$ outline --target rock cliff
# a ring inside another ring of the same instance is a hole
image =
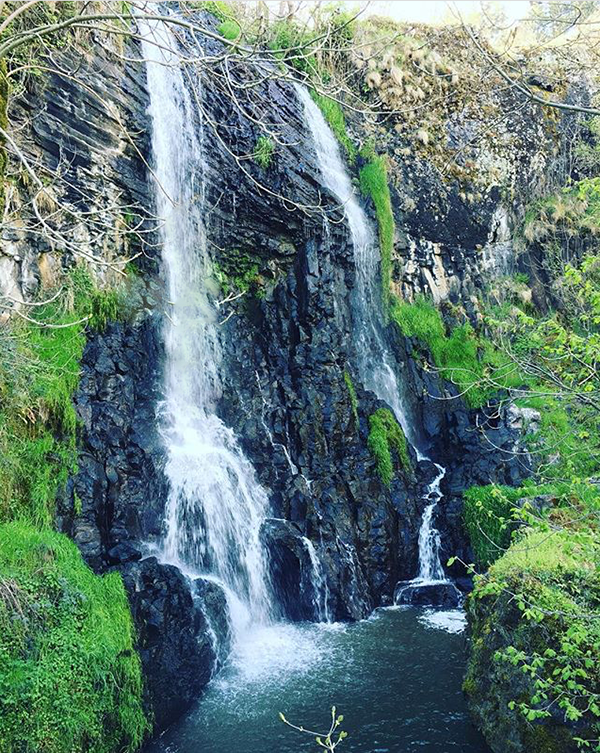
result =
[[[351,302],[355,273],[349,230],[344,222],[325,222],[324,214],[335,215],[336,199],[322,186],[314,148],[293,86],[272,80],[233,103],[215,75],[203,81],[203,108],[215,128],[206,127],[208,233],[222,280],[252,268],[254,276],[240,296],[222,303],[223,390],[218,409],[221,419],[234,430],[271,499],[272,517],[265,526],[264,540],[271,553],[274,586],[286,617],[294,620],[319,618],[309,575],[313,565],[306,541],[317,551],[327,585],[332,619],[358,620],[392,599],[396,582],[412,578],[417,572],[417,540],[430,468],[411,453],[412,473],[397,464],[389,487],[376,473],[376,460],[368,448],[369,418],[382,404],[361,383],[353,367]],[[160,256],[152,231],[144,242],[121,231],[116,213],[104,213],[114,231],[104,241],[105,258],[127,247],[139,270],[123,318],[88,336],[76,400],[80,424],[78,472],[59,500],[58,522],[97,572],[119,568],[129,592],[151,704],[159,728],[169,723],[193,701],[216,668],[218,653],[207,628],[206,610],[223,611],[224,603],[200,588],[193,593],[183,573],[151,556],[163,533],[167,485],[164,473],[165,452],[155,419],[162,394],[163,322],[168,312]],[[478,316],[472,295],[488,280],[517,267],[512,230],[529,189],[545,170],[544,157],[550,137],[542,117],[525,109],[504,127],[521,134],[514,156],[501,155],[513,193],[509,201],[497,186],[478,198],[462,198],[459,183],[445,180],[425,155],[402,158],[403,139],[378,127],[393,161],[392,201],[397,230],[393,258],[395,290],[409,299],[421,291],[465,309],[467,316]],[[63,170],[73,194],[62,197],[84,211],[99,211],[103,205],[138,206],[147,210],[141,220],[151,227],[153,195],[144,65],[92,53],[80,63],[77,79],[54,73],[15,105],[15,122],[26,122],[29,155],[50,168]],[[443,557],[458,553],[470,561],[461,519],[461,491],[475,483],[518,483],[528,472],[527,463],[505,458],[521,437],[519,415],[469,409],[454,389],[424,368],[413,355],[417,346],[390,322],[386,334],[404,388],[414,429],[433,459],[447,467],[437,524],[443,535]],[[29,299],[48,283],[44,276],[65,262],[57,243],[49,244],[15,226],[6,231],[0,262],[2,292]],[[268,121],[280,125],[281,142],[267,167],[234,155],[251,153],[260,134],[250,116],[258,98]],[[483,127],[466,116],[447,125],[449,142],[462,129]],[[352,135],[358,141],[367,137],[357,122]],[[93,226],[75,230],[93,237]],[[363,198],[365,209],[376,222],[369,202]],[[484,160],[484,147],[473,158]]]

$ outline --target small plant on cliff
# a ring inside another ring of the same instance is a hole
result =
[[[380,408],[369,417],[369,426],[368,447],[376,461],[376,466],[378,474],[384,484],[389,486],[393,478],[393,465],[392,450],[396,455],[405,473],[410,473],[412,469],[407,447],[406,439],[402,430],[392,412],[385,408]]]
[[[293,724],[287,720],[283,713],[279,713],[280,720],[289,727],[297,731],[311,736],[315,741],[318,747],[322,748],[330,753],[334,753],[339,745],[348,737],[347,732],[339,729],[344,719],[343,715],[338,715],[334,705],[331,710],[331,722],[328,731],[321,733]]]
[[[351,377],[349,373],[345,369],[344,374],[344,380],[349,394],[353,418],[354,418],[355,427],[358,429],[359,425],[358,404],[358,400],[355,388]]]
[[[258,263],[239,250],[234,248],[222,262],[213,264],[213,272],[226,298],[244,294],[251,290],[259,297],[262,290],[261,285],[262,279],[259,273]]]
[[[254,153],[254,159],[257,164],[264,169],[268,168],[271,165],[274,151],[274,144],[271,138],[262,134],[257,140]]]

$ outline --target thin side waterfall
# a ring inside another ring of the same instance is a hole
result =
[[[144,31],[143,53],[147,61],[157,212],[162,219],[161,238],[170,306],[165,329],[166,363],[164,378],[164,397],[158,417],[168,456],[166,470],[170,488],[166,517],[166,534],[162,548],[162,557],[194,575],[206,574],[221,584],[228,595],[234,633],[249,623],[268,622],[271,614],[269,578],[265,555],[260,539],[260,527],[269,510],[268,496],[257,480],[252,466],[241,450],[233,431],[222,422],[215,412],[221,390],[219,374],[222,362],[217,313],[211,295],[211,265],[205,227],[205,165],[204,130],[202,118],[192,101],[184,69],[180,65],[175,39],[164,22],[148,22]]]
[[[318,621],[327,623],[331,622],[331,617],[329,609],[329,591],[323,569],[313,544],[307,537],[303,537],[303,544],[309,556],[312,571],[311,575],[311,579],[313,590],[313,605]]]
[[[324,185],[334,194],[344,209],[352,239],[356,272],[356,283],[353,302],[356,367],[363,385],[391,407],[407,438],[414,448],[419,460],[429,460],[420,451],[402,403],[401,392],[394,369],[394,360],[386,345],[382,324],[383,314],[379,273],[379,245],[374,231],[357,198],[335,137],[306,88],[296,84],[297,94],[303,106],[305,117],[313,138]],[[439,557],[440,535],[432,523],[435,508],[441,498],[440,484],[446,470],[436,464],[439,473],[428,488],[425,498],[428,502],[423,515],[419,536],[419,572],[414,581],[415,585],[433,582],[447,582]]]
[[[439,531],[433,527],[432,521],[435,508],[442,497],[440,485],[446,471],[442,466],[436,464],[437,474],[429,486],[425,498],[428,502],[423,514],[418,540],[419,570],[417,577],[413,580],[413,584],[428,584],[448,582],[441,563],[439,554],[441,541]]]
[[[400,390],[394,371],[394,360],[385,343],[382,328],[382,305],[379,278],[379,246],[371,225],[357,199],[336,139],[318,107],[305,87],[296,84],[297,94],[303,106],[306,120],[313,138],[324,185],[334,194],[343,207],[350,231],[353,245],[356,274],[354,305],[354,325],[356,366],[363,385],[391,406],[409,441],[414,445],[413,433],[401,401]]]

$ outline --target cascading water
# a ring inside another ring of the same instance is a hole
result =
[[[296,90],[304,109],[305,117],[313,138],[324,184],[335,196],[344,208],[352,239],[356,272],[356,284],[354,294],[354,328],[356,348],[356,366],[363,385],[391,407],[407,438],[414,447],[418,460],[429,460],[420,451],[402,403],[400,387],[396,377],[393,358],[386,346],[382,324],[383,313],[379,279],[379,263],[378,244],[370,223],[357,199],[347,170],[341,157],[338,143],[318,107],[304,87],[297,85]],[[446,470],[436,463],[437,475],[428,488],[425,498],[428,503],[424,511],[419,536],[419,572],[412,584],[448,583],[439,558],[440,535],[433,525],[434,510],[441,498],[440,484]]]
[[[418,543],[419,563],[419,572],[413,583],[429,584],[447,581],[439,556],[440,543],[440,533],[432,526],[432,519],[435,508],[442,496],[440,485],[446,470],[441,466],[435,463],[437,471],[436,476],[429,486],[425,498],[428,502],[423,514]]]
[[[331,623],[331,618],[329,608],[329,591],[321,563],[318,557],[313,544],[307,537],[302,537],[303,544],[308,554],[311,565],[311,579],[313,591],[313,604],[316,618],[320,622]]]
[[[257,481],[252,466],[242,452],[234,434],[219,418],[214,410],[220,394],[219,372],[221,363],[217,312],[210,293],[211,266],[204,223],[205,207],[205,161],[203,120],[192,100],[190,85],[180,64],[175,37],[164,22],[147,22],[143,35],[143,51],[147,64],[157,209],[162,220],[161,241],[171,307],[165,332],[166,362],[160,424],[168,455],[166,471],[170,487],[166,518],[167,530],[162,549],[162,558],[193,574],[208,574],[223,586],[228,596],[234,634],[250,622],[268,622],[271,613],[268,572],[260,539],[260,527],[269,510],[268,496]]]
[[[415,442],[412,430],[402,404],[399,386],[395,375],[394,360],[386,345],[382,330],[382,306],[378,271],[379,265],[378,245],[371,226],[355,195],[349,174],[341,157],[338,144],[319,108],[304,87],[296,85],[297,94],[303,106],[306,120],[313,138],[324,185],[332,192],[344,208],[352,239],[356,273],[356,282],[354,294],[354,328],[357,369],[363,385],[391,406],[406,435],[414,446]]]

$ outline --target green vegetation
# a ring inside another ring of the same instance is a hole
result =
[[[511,487],[499,485],[474,486],[465,491],[463,515],[465,526],[475,558],[475,564],[479,571],[489,567],[495,562],[509,549],[514,533],[520,530],[524,522],[538,523],[539,516],[549,511],[533,511],[529,500],[542,496],[548,496],[549,505],[554,511],[568,505],[569,500],[575,498],[587,504],[595,504],[598,498],[595,488],[585,484],[564,481],[560,482],[555,481],[543,484],[528,483],[519,487]]]
[[[594,236],[600,232],[600,176],[580,180],[547,197],[536,201],[527,208],[523,223],[523,235],[528,242],[548,241],[552,236],[567,234],[571,237],[577,234],[583,235],[590,234]]]
[[[238,40],[241,34],[241,28],[238,22],[233,19],[229,19],[222,22],[219,26],[217,30],[220,35],[225,38],[231,41],[235,41]]]
[[[267,45],[277,58],[299,71],[308,75],[312,80],[321,82],[328,79],[334,71],[342,67],[349,57],[348,44],[353,37],[355,28],[351,13],[345,12],[340,4],[331,3],[320,8],[313,18],[314,24],[307,23],[303,20],[285,19],[277,21],[269,26],[266,32]]]
[[[358,400],[355,388],[350,375],[346,369],[344,372],[344,380],[349,394],[352,412],[356,428],[358,429],[359,425]]]
[[[197,4],[199,8],[214,15],[219,21],[224,22],[230,20],[234,17],[234,9],[229,3],[222,0],[205,0]]]
[[[380,408],[369,417],[369,426],[368,447],[376,461],[377,472],[383,483],[389,487],[394,476],[392,450],[394,451],[402,468],[405,473],[412,473],[412,468],[407,448],[407,443],[402,429],[391,411],[385,408]]]
[[[310,95],[319,107],[337,139],[342,146],[345,152],[349,163],[354,165],[357,155],[357,149],[351,139],[349,138],[344,113],[339,103],[329,97],[321,95],[314,90],[311,90]]]
[[[347,732],[340,730],[340,726],[344,720],[344,715],[338,715],[334,705],[331,710],[331,721],[328,730],[321,733],[293,724],[280,712],[279,717],[282,722],[290,728],[314,738],[315,743],[321,750],[325,750],[329,753],[335,753],[336,749],[348,736]]]
[[[590,118],[587,124],[590,138],[587,140],[581,140],[575,147],[575,153],[577,160],[578,167],[586,171],[590,171],[596,174],[600,173],[600,116],[595,116]]]
[[[600,670],[597,659],[600,654],[600,582],[597,565],[600,555],[598,532],[582,523],[574,508],[553,512],[546,524],[525,529],[485,576],[477,577],[475,590],[469,601],[469,612],[475,638],[471,652],[465,686],[475,713],[492,742],[518,733],[529,751],[538,752],[571,750],[577,742],[584,748],[597,751],[600,726]]]
[[[262,277],[259,272],[259,263],[239,249],[232,249],[224,255],[222,262],[213,264],[213,270],[215,277],[221,288],[225,297],[239,293],[251,292],[257,297],[261,297],[264,290]]]
[[[268,46],[273,52],[275,57],[299,71],[307,74],[311,77],[319,78],[319,71],[318,64],[313,52],[313,42],[316,32],[308,29],[306,25],[290,20],[280,20],[270,25],[269,30]]]
[[[66,278],[63,292],[48,303],[32,309],[39,324],[17,320],[1,331],[0,366],[0,521],[17,519],[26,520],[37,526],[50,526],[53,520],[56,494],[76,468],[76,441],[77,419],[72,399],[79,381],[79,364],[85,342],[85,325],[103,329],[108,321],[118,316],[119,298],[115,290],[100,291],[96,289],[86,271],[76,266]]]
[[[36,530],[24,522],[0,524],[0,749],[6,753],[56,753],[93,751],[99,753],[130,752],[138,749],[148,728],[142,707],[142,684],[139,658],[134,650],[134,634],[128,603],[120,576],[116,573],[98,577],[85,565],[77,548],[66,536],[49,531]]]
[[[271,138],[262,134],[257,140],[253,157],[255,162],[264,169],[268,168],[271,164],[274,151],[274,144]]]
[[[391,274],[391,259],[393,250],[395,227],[390,195],[385,157],[373,155],[367,163],[361,168],[359,173],[361,190],[364,195],[371,198],[375,207],[379,230],[379,238],[381,258],[382,296],[384,311],[387,311],[389,305]]]
[[[479,340],[469,322],[456,327],[448,334],[439,310],[429,301],[423,297],[418,297],[414,303],[402,302],[396,299],[392,300],[391,317],[405,336],[417,339],[429,350],[434,364],[439,370],[441,376],[457,385],[470,407],[476,408],[483,406],[499,387],[519,383],[519,378],[512,378],[510,371],[501,367],[506,362],[487,340]],[[488,378],[494,369],[494,384],[490,384]]]
[[[579,746],[600,751],[600,674],[596,666],[600,648],[600,584],[599,491],[595,480],[600,470],[600,415],[597,397],[600,393],[600,375],[595,367],[600,358],[600,257],[589,253],[575,266],[557,266],[552,289],[560,308],[542,315],[513,299],[485,319],[490,339],[502,344],[502,356],[509,358],[519,387],[512,387],[511,396],[518,406],[538,410],[541,417],[530,428],[524,442],[535,464],[536,482],[516,489],[492,486],[471,488],[465,495],[464,519],[475,557],[475,567],[481,571],[468,606],[473,639],[465,688],[480,725],[492,743],[516,736],[526,750],[557,753]],[[581,181],[575,188],[581,210],[594,220],[595,184]],[[422,336],[432,327],[405,317],[405,327]],[[527,500],[546,494],[543,505]],[[492,374],[489,383],[502,385]]]

